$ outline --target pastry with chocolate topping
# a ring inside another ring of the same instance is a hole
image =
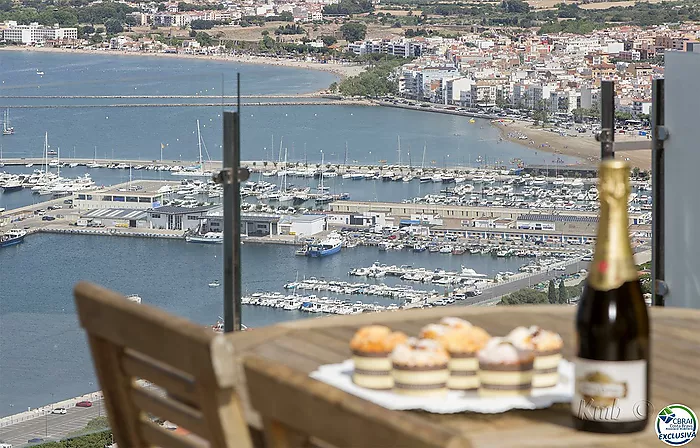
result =
[[[479,366],[479,394],[483,396],[496,396],[527,395],[531,394],[534,359],[534,352],[517,346],[505,338],[492,338],[478,354]]]
[[[534,350],[535,356],[534,367],[533,388],[555,387],[559,379],[558,368],[560,362],[562,358],[561,351],[563,345],[563,341],[559,334],[545,330],[537,326],[532,326],[528,328],[524,327],[518,327],[512,330],[507,337],[510,340],[517,346],[527,349]]]
[[[394,380],[394,392],[405,395],[422,396],[444,395],[447,391],[447,383],[449,376],[448,361],[450,356],[440,343],[434,340],[410,338],[405,343],[397,345],[391,355],[392,367],[392,373]]]
[[[478,389],[479,385],[477,352],[485,346],[491,337],[485,330],[460,319],[454,318],[443,318],[440,324],[430,324],[422,329],[421,336],[440,342],[450,355],[449,365],[450,375],[447,385],[450,390],[469,391],[474,391]]]

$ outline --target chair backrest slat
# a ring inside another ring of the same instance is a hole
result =
[[[86,330],[97,373],[104,395],[105,405],[115,439],[119,446],[134,448],[161,446],[165,448],[251,448],[252,444],[245,419],[235,390],[236,378],[233,347],[229,339],[217,335],[204,327],[147,305],[133,303],[121,295],[92,284],[81,282],[75,287],[75,297],[81,324]],[[147,415],[170,421],[187,430],[187,436],[170,432],[149,421]],[[147,386],[135,379],[145,379],[156,387]]]
[[[105,339],[118,346],[127,347],[152,358],[157,359],[186,373],[195,376],[204,369],[211,370],[211,361],[209,357],[209,345],[213,336],[204,327],[195,325],[186,319],[168,314],[145,304],[135,304],[116,293],[89,283],[81,283],[76,289],[76,298],[81,325],[91,334]]]
[[[145,421],[141,423],[141,430],[147,442],[151,445],[170,448],[210,448],[208,443],[196,439],[179,437],[161,426]]]
[[[208,432],[203,420],[202,412],[171,398],[158,396],[157,394],[141,387],[134,387],[131,392],[131,397],[136,406],[143,411],[159,417],[186,428],[190,431],[206,438],[208,437]]]
[[[430,422],[410,413],[391,411],[326,384],[312,379],[307,375],[280,364],[257,357],[247,357],[245,361],[245,372],[249,395],[253,408],[257,410],[266,424],[266,440],[269,448],[278,448],[299,445],[298,438],[299,434],[315,438],[339,448],[373,447],[432,448],[466,448],[471,444],[458,433]],[[287,441],[284,436],[284,427],[289,428]]]
[[[146,357],[127,348],[122,359],[122,366],[126,374],[133,377],[141,378],[158,385],[172,395],[177,397],[181,401],[192,404],[197,402],[195,381],[193,377],[182,373],[172,368],[165,364]]]

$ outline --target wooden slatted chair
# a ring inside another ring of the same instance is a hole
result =
[[[167,448],[197,448],[201,447],[228,448],[251,448],[252,443],[234,387],[235,375],[232,346],[228,340],[199,325],[147,305],[137,304],[114,292],[82,281],[75,287],[75,296],[81,325],[86,330],[92,355],[114,437],[120,448],[136,448],[156,446]],[[153,422],[149,416],[172,422],[186,431],[170,431]],[[146,387],[144,382],[136,379],[146,380],[158,388]]]
[[[466,448],[471,444],[457,433],[429,422],[407,412],[391,411],[311,378],[300,372],[283,365],[258,357],[246,357],[244,364],[247,388],[252,407],[261,415],[267,448],[290,448],[331,445],[340,448]]]

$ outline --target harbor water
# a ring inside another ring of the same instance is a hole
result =
[[[97,146],[97,158],[159,160],[161,144],[166,144],[163,155],[166,159],[195,160],[197,155],[196,119],[200,120],[207,151],[213,160],[221,160],[221,107],[174,107],[43,109],[12,109],[17,105],[64,104],[156,103],[164,100],[138,98],[127,100],[8,98],[12,96],[54,95],[220,95],[223,76],[225,95],[235,94],[235,72],[241,72],[242,93],[247,95],[307,93],[325,88],[337,78],[328,73],[290,68],[240,64],[206,60],[73,54],[46,54],[6,52],[0,60],[0,96],[4,96],[1,106],[9,108],[15,135],[2,140],[5,157],[41,157],[45,131],[53,148],[61,147],[63,155],[92,159]],[[338,106],[261,107],[247,106],[243,110],[242,158],[246,160],[279,160],[280,139],[288,151],[288,160],[320,162],[322,149],[327,163],[342,163],[345,159],[345,144],[348,144],[348,162],[377,163],[383,159],[392,164],[399,160],[397,135],[401,137],[401,162],[423,165],[423,148],[426,147],[425,167],[476,164],[478,159],[490,163],[501,161],[507,164],[515,159],[537,164],[550,163],[553,156],[506,141],[499,142],[499,132],[486,121],[477,119],[473,124],[465,117],[383,107]],[[559,156],[566,163],[576,163],[576,158]],[[198,102],[190,99],[173,99],[166,102]],[[36,75],[37,68],[45,72],[43,76]]]
[[[84,333],[77,323],[71,288],[80,280],[92,281],[125,294],[139,294],[145,302],[207,326],[215,323],[222,310],[222,288],[209,288],[208,283],[222,278],[221,246],[192,244],[177,240],[37,234],[27,238],[23,244],[0,251],[0,263],[3,267],[0,309],[0,417],[56,400],[75,396],[97,388]],[[242,251],[244,293],[250,294],[259,291],[291,292],[283,290],[284,283],[310,277],[372,283],[396,284],[401,281],[393,276],[378,280],[350,277],[347,272],[354,267],[366,266],[376,261],[390,265],[408,264],[431,269],[460,270],[461,264],[491,277],[500,271],[515,271],[528,260],[466,254],[459,256],[401,251],[380,251],[374,247],[358,247],[344,250],[338,255],[321,259],[294,256],[294,246],[245,244]],[[246,326],[256,327],[299,318],[315,318],[320,315],[270,308],[243,306],[243,321]],[[399,302],[375,297],[339,296],[339,298],[375,302],[385,305]],[[441,291],[440,286],[415,284],[414,288]],[[262,279],[259,272],[267,272]]]
[[[0,251],[0,417],[98,389],[84,335],[77,322],[71,290],[77,281],[89,280],[127,294],[139,294],[145,302],[206,325],[214,324],[222,309],[222,288],[208,288],[209,283],[222,277],[221,247],[191,244],[175,240],[37,234],[27,237],[23,244]],[[222,74],[225,94],[235,94],[234,73],[241,71],[243,94],[290,94],[314,91],[327,87],[337,77],[323,72],[211,61],[98,55],[4,52],[0,60],[0,95],[4,106],[9,108],[15,135],[0,137],[4,157],[40,157],[46,132],[52,149],[61,148],[61,155],[92,159],[97,146],[97,157],[158,160],[162,143],[164,159],[196,160],[197,152],[196,120],[200,119],[207,152],[212,159],[221,159],[221,107],[148,108],[19,109],[11,106],[46,104],[107,104],[118,100],[7,98],[22,95],[221,95]],[[464,117],[381,107],[339,106],[261,107],[246,106],[243,110],[242,158],[278,160],[280,144],[288,150],[288,160],[319,162],[321,149],[327,162],[344,163],[347,141],[349,163],[398,163],[398,135],[401,139],[401,162],[428,167],[504,162],[551,163],[552,155],[536,152],[511,142],[498,142],[498,131],[481,119],[472,124]],[[462,265],[491,276],[500,271],[514,271],[527,260],[466,254],[457,256],[401,251],[380,252],[377,248],[357,247],[320,260],[294,256],[292,246],[246,244],[243,248],[244,292],[281,291],[285,283],[306,277],[356,281],[347,276],[350,268],[382,263],[458,271]],[[439,191],[444,185],[394,182],[353,181],[337,177],[326,181],[333,193],[349,192],[353,200],[396,201]],[[286,320],[319,316],[279,309],[245,306],[243,322],[252,328]],[[0,207],[10,209],[42,200],[27,190],[0,195]],[[89,170],[98,186],[128,181],[129,170]],[[180,180],[166,172],[133,170],[132,179]],[[85,173],[87,168],[62,169],[62,175],[73,177]],[[292,184],[315,186],[316,179],[292,179]],[[3,167],[2,171],[29,172],[36,167]],[[399,280],[388,277],[380,281],[391,285]],[[565,163],[575,163],[577,159],[561,157]],[[371,298],[386,306],[390,300]],[[139,104],[157,100],[132,99]],[[415,288],[438,289],[427,284]]]

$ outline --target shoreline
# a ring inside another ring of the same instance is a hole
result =
[[[520,145],[534,151],[540,151],[551,154],[557,154],[575,157],[581,159],[582,163],[595,166],[600,160],[600,143],[591,135],[587,133],[580,136],[564,136],[550,131],[546,128],[535,128],[531,123],[509,119],[505,121],[491,121],[492,125],[498,129],[503,139]],[[628,161],[631,167],[637,167],[642,170],[651,170],[651,151],[616,151],[616,155],[624,160]],[[627,142],[645,140],[637,137],[616,133],[616,142]],[[519,135],[525,135],[528,139],[520,139]]]
[[[277,58],[227,54],[223,55],[199,55],[180,53],[136,52],[113,50],[96,50],[41,47],[6,46],[0,47],[0,51],[17,51],[47,53],[78,54],[90,54],[120,56],[151,57],[204,60],[248,64],[263,65],[320,71],[333,74],[338,77],[339,81],[363,72],[366,67],[358,65],[333,63],[324,63],[291,59],[283,59]]]
[[[113,50],[98,50],[34,47],[7,46],[0,47],[0,51],[20,51],[44,53],[73,54],[86,54],[186,59],[215,61],[262,65],[320,71],[333,74],[341,80],[361,73],[366,67],[358,65],[327,63],[242,55],[197,55],[180,53],[132,52]],[[563,136],[542,128],[535,128],[528,122],[506,119],[502,122],[489,120],[490,125],[498,129],[502,138],[535,152],[540,151],[552,154],[559,154],[578,158],[583,165],[597,164],[600,157],[600,145],[588,132],[582,136]],[[618,155],[629,162],[631,166],[646,170],[651,169],[651,151],[615,151]],[[356,104],[367,106],[401,107],[396,105],[366,99]],[[616,134],[616,142],[640,141],[640,138],[622,134]],[[452,111],[435,110],[416,107],[402,107],[408,109],[437,113],[448,113]],[[470,116],[487,119],[480,114],[466,114]],[[325,90],[319,90],[309,94],[319,94]],[[528,139],[520,139],[518,135],[526,135]]]

